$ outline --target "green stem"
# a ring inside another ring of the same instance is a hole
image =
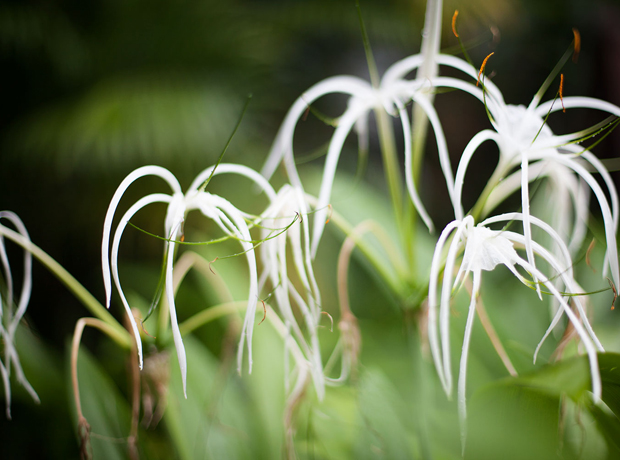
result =
[[[234,301],[208,308],[192,316],[179,325],[179,328],[182,335],[186,335],[198,328],[210,322],[234,313],[245,310],[247,307],[247,301]]]
[[[412,142],[412,178],[414,184],[420,184],[420,177],[426,142],[429,121],[427,116],[422,107],[414,102],[413,109]],[[406,247],[410,262],[412,276],[417,276],[414,272],[415,265],[415,248],[414,246],[416,238],[417,222],[417,213],[415,207],[411,204],[406,225],[407,237],[406,242]]]
[[[479,222],[484,217],[483,212],[485,205],[488,199],[494,188],[498,185],[500,181],[504,176],[506,171],[502,164],[498,164],[490,179],[488,181],[483,191],[479,197],[476,203],[472,209],[469,214],[473,217],[475,222]]]
[[[94,296],[62,266],[44,251],[33,243],[27,238],[15,231],[0,225],[0,235],[4,236],[21,246],[25,250],[29,252],[51,272],[93,315],[101,320],[109,326],[105,332],[122,347],[129,349],[133,344],[132,338],[129,333],[109,312]]]
[[[404,234],[403,221],[403,216],[402,193],[403,188],[400,173],[393,132],[389,115],[383,109],[379,109],[374,111],[377,121],[378,131],[386,180],[388,186],[395,217],[395,222],[403,243],[405,244],[410,235]]]

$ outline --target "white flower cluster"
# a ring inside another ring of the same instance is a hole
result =
[[[247,258],[250,280],[247,311],[239,348],[239,368],[247,338],[250,370],[252,365],[251,339],[260,287],[269,281],[281,319],[304,358],[296,361],[301,376],[310,372],[319,398],[330,380],[325,377],[317,333],[322,311],[321,300],[312,265],[325,225],[335,173],[344,142],[353,129],[357,131],[360,143],[366,146],[370,111],[398,118],[404,144],[404,175],[409,198],[430,231],[434,227],[418,193],[413,170],[412,133],[416,132],[408,112],[410,103],[425,115],[433,132],[455,219],[441,231],[432,260],[428,290],[429,339],[432,356],[442,385],[449,395],[453,389],[450,347],[450,302],[455,290],[471,272],[473,285],[462,350],[458,388],[458,397],[461,420],[465,418],[465,391],[467,356],[482,274],[504,264],[521,283],[534,287],[542,299],[541,285],[553,296],[558,308],[547,333],[566,315],[581,339],[590,360],[594,398],[600,398],[601,386],[596,353],[603,350],[587,319],[584,292],[572,275],[573,257],[583,245],[589,214],[589,197],[592,192],[602,213],[607,248],[604,270],[618,287],[620,280],[616,239],[619,211],[617,191],[607,170],[591,151],[576,142],[604,126],[568,135],[556,135],[546,124],[547,115],[561,108],[554,100],[540,104],[541,94],[537,94],[528,107],[506,104],[500,90],[486,78],[478,85],[482,71],[460,58],[439,53],[441,1],[429,0],[422,53],[402,60],[390,66],[377,86],[353,76],[331,77],[311,87],[292,105],[279,131],[261,175],[245,167],[220,164],[214,174],[231,173],[248,177],[266,193],[270,203],[260,216],[249,216],[224,199],[200,188],[213,171],[213,167],[200,174],[185,195],[171,172],[153,165],[136,170],[125,179],[113,197],[105,221],[102,254],[105,287],[109,306],[112,276],[130,318],[142,360],[140,337],[118,279],[117,258],[120,239],[127,222],[140,208],[155,202],[169,203],[165,224],[166,246],[166,291],[174,340],[185,386],[186,358],[177,322],[172,283],[173,258],[186,213],[195,209],[214,221],[223,232],[239,241]],[[321,97],[336,93],[350,96],[329,144],[318,200],[309,200],[295,165],[293,142],[296,126],[310,105]],[[480,110],[488,114],[490,126],[473,136],[461,155],[457,167],[453,170],[441,121],[433,105],[433,94],[442,87],[464,92],[480,101]],[[470,160],[485,141],[495,142],[500,154],[496,169],[472,213],[464,213],[461,196]],[[151,194],[137,201],[123,216],[115,232],[110,253],[111,223],[121,196],[133,181],[145,175],[159,176],[171,186],[172,194]],[[546,199],[560,211],[548,216],[534,216],[530,211],[530,183],[546,177],[551,190]],[[620,107],[591,98],[567,97],[562,100],[564,108],[591,108],[620,118]],[[521,193],[521,208],[516,212],[491,216],[492,211],[514,193]],[[282,162],[291,183],[276,193],[267,181]],[[259,222],[263,229],[260,251],[263,272],[259,278],[251,227]],[[447,67],[457,71],[461,78],[441,76],[441,69]],[[521,233],[507,229],[510,222],[520,222]],[[289,271],[289,253],[296,273],[294,282]],[[312,232],[307,217],[312,210],[309,202],[314,203]],[[551,272],[543,273],[538,267],[542,260]],[[271,229],[287,228],[274,237]],[[600,175],[601,182],[593,176],[592,170]],[[539,233],[545,240],[533,240]],[[497,224],[507,225],[498,231]]]

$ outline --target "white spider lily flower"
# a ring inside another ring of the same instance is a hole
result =
[[[263,242],[260,248],[264,269],[263,276],[269,278],[277,306],[290,338],[295,341],[307,361],[319,399],[323,400],[325,381],[318,337],[318,330],[321,317],[321,298],[310,258],[310,234],[307,216],[309,208],[303,192],[299,187],[284,185],[266,211],[261,215],[263,230],[262,238]],[[303,332],[294,314],[294,305],[301,314],[305,325],[306,333]],[[296,277],[289,275],[289,253],[291,254]],[[288,366],[288,358],[289,340],[285,340],[285,365]],[[300,289],[294,287],[293,278],[297,281]],[[280,233],[272,237],[274,230]],[[286,232],[281,232],[281,228],[286,228]],[[289,372],[286,372],[287,383]]]
[[[619,215],[618,194],[612,179],[605,167],[590,151],[571,143],[580,139],[593,129],[565,135],[555,135],[543,119],[547,114],[562,109],[560,104],[549,101],[538,106],[541,97],[536,94],[529,107],[506,104],[498,88],[490,82],[485,81],[485,92],[473,84],[452,78],[438,77],[432,83],[436,86],[443,86],[460,89],[473,95],[486,104],[494,130],[484,130],[476,134],[466,147],[459,163],[455,177],[454,202],[460,205],[455,207],[456,219],[461,221],[465,213],[460,202],[464,180],[470,160],[481,144],[487,141],[496,142],[500,152],[498,164],[490,182],[495,188],[491,193],[483,209],[483,215],[520,188],[521,194],[525,243],[528,261],[535,265],[531,241],[530,206],[529,183],[543,176],[561,176],[564,182],[569,174],[579,179],[578,183],[585,183],[595,196],[600,206],[605,226],[607,250],[604,266],[604,274],[609,268],[614,284],[620,283],[616,237]],[[581,246],[588,217],[587,207],[583,205],[588,196],[583,196],[583,185],[580,185],[582,196],[576,196],[578,188],[557,187],[551,199],[566,207],[570,199],[573,203],[573,225],[559,230],[570,235],[570,246],[572,250]],[[581,107],[599,110],[620,117],[620,109],[612,104],[591,98],[567,97],[563,99],[565,109]],[[437,61],[459,69],[476,79],[477,75],[476,69],[461,60],[441,55]],[[590,167],[600,174],[608,194],[611,206],[604,190],[589,171]],[[519,169],[511,174],[514,168]]]
[[[16,330],[27,308],[30,298],[32,286],[32,254],[28,251],[24,251],[22,286],[16,305],[13,279],[8,258],[6,251],[4,238],[0,233],[0,260],[3,280],[6,285],[6,294],[0,297],[0,337],[4,346],[4,359],[0,359],[0,374],[2,378],[4,388],[7,418],[11,419],[11,390],[10,385],[11,369],[13,365],[17,380],[26,390],[36,403],[40,402],[39,397],[26,378],[23,372],[15,345],[15,336]],[[0,218],[10,221],[17,230],[26,240],[30,241],[29,235],[21,219],[14,213],[10,211],[0,211]]]
[[[450,195],[453,199],[453,178],[444,135],[436,113],[432,104],[432,95],[426,92],[427,81],[436,76],[438,67],[436,60],[440,46],[442,10],[442,0],[428,0],[427,4],[421,54],[412,57],[416,67],[421,67],[416,82],[390,77],[397,73],[392,67],[401,68],[399,62],[387,70],[378,88],[357,77],[339,76],[326,79],[310,88],[296,101],[287,114],[275,140],[268,158],[261,172],[265,177],[270,178],[279,164],[284,161],[289,179],[293,185],[303,190],[295,165],[293,150],[293,138],[297,123],[313,102],[322,96],[333,93],[341,93],[351,96],[346,110],[338,119],[336,130],[329,145],[314,223],[311,250],[314,258],[325,224],[326,210],[330,197],[336,168],[344,142],[354,126],[358,133],[360,146],[366,146],[368,134],[368,115],[371,110],[384,110],[392,116],[401,118],[405,148],[405,173],[407,190],[414,205],[426,226],[433,232],[433,224],[420,199],[415,186],[412,173],[411,126],[405,105],[413,100],[429,119],[436,136],[441,164],[447,183]]]
[[[452,380],[449,331],[450,313],[450,301],[454,290],[471,271],[473,278],[473,289],[465,329],[460,363],[458,387],[458,404],[464,445],[466,410],[466,374],[468,353],[477,299],[480,290],[482,271],[494,270],[498,265],[504,265],[524,284],[531,285],[533,281],[528,281],[516,268],[521,267],[548,290],[560,304],[562,312],[567,315],[581,339],[589,358],[594,398],[598,401],[601,396],[601,383],[596,352],[604,350],[589,323],[579,296],[571,297],[577,309],[576,315],[564,298],[564,294],[557,289],[551,279],[517,253],[514,244],[525,247],[527,240],[525,236],[508,230],[499,231],[490,229],[486,225],[502,222],[525,221],[524,213],[511,213],[490,218],[475,226],[473,216],[467,216],[462,220],[455,220],[444,229],[437,243],[431,266],[428,301],[429,307],[429,341],[434,362],[445,391],[450,396],[452,389]],[[577,294],[584,292],[573,278],[571,257],[567,247],[554,229],[544,221],[529,215],[531,223],[547,233],[553,242],[561,248],[562,257],[558,259],[547,249],[535,241],[530,242],[533,252],[547,262],[563,283],[566,293]],[[449,245],[441,282],[441,295],[438,303],[437,293],[443,261],[442,255],[450,235],[452,239]],[[459,254],[465,250],[456,278],[454,272]],[[542,341],[561,317],[557,314]],[[439,305],[439,327],[437,310]]]
[[[169,309],[172,332],[182,376],[184,392],[186,397],[186,379],[187,367],[185,351],[178,324],[172,283],[174,253],[177,243],[183,232],[183,224],[187,213],[193,210],[197,210],[210,219],[227,235],[239,240],[246,255],[250,281],[247,310],[239,346],[238,354],[239,372],[241,368],[245,341],[247,337],[250,373],[252,368],[252,335],[258,292],[257,270],[254,248],[244,214],[225,199],[202,190],[201,186],[212,174],[232,173],[248,177],[259,185],[272,201],[276,194],[265,179],[256,172],[244,166],[225,164],[220,164],[213,173],[213,167],[204,170],[197,177],[184,195],[176,178],[167,169],[156,166],[147,166],[139,168],[128,175],[115,192],[108,209],[104,224],[102,250],[102,266],[104,283],[106,294],[106,305],[109,309],[111,294],[111,277],[113,279],[131,323],[132,330],[136,339],[141,369],[143,360],[140,336],[137,325],[121,286],[118,271],[118,253],[121,237],[130,219],[141,209],[150,204],[159,202],[168,204],[164,228],[165,235],[168,240],[165,251],[165,290]],[[156,176],[162,178],[170,187],[172,191],[171,195],[160,193],[150,194],[138,200],[122,217],[115,230],[110,256],[110,236],[112,229],[112,222],[121,198],[131,183],[144,176]]]
[[[462,189],[469,162],[480,145],[487,141],[495,141],[500,151],[500,158],[491,182],[495,187],[484,204],[482,215],[486,215],[496,206],[517,190],[521,190],[527,256],[529,261],[534,264],[531,240],[529,182],[545,176],[550,178],[555,186],[552,200],[558,203],[558,208],[567,209],[572,201],[572,225],[564,214],[555,213],[555,222],[562,233],[569,235],[569,247],[573,253],[582,246],[589,214],[587,204],[589,193],[584,184],[593,192],[599,203],[605,224],[607,247],[604,272],[610,269],[614,283],[618,285],[620,277],[615,236],[618,230],[619,208],[617,191],[609,173],[598,159],[589,151],[570,143],[583,137],[589,130],[561,136],[555,135],[545,123],[544,118],[548,113],[560,110],[562,106],[559,102],[549,101],[539,105],[540,96],[536,95],[528,108],[506,104],[500,90],[490,81],[484,80],[484,90],[470,82],[454,78],[440,76],[428,80],[431,86],[452,88],[468,92],[485,104],[489,112],[494,130],[483,130],[473,137],[464,151],[456,172],[451,199],[454,206],[456,220],[462,220],[465,214],[461,202]],[[607,102],[585,97],[564,97],[564,108],[589,108],[620,116],[620,108]],[[385,74],[384,80],[398,81],[421,65],[418,56],[411,56],[392,66]],[[478,70],[459,58],[440,54],[435,56],[436,64],[460,70],[474,81],[478,79]],[[611,207],[603,189],[589,171],[590,167],[601,175],[611,202]],[[442,166],[450,192],[450,178],[448,168]],[[514,167],[519,169],[511,174]],[[569,182],[578,185],[568,186]]]
[[[453,176],[447,149],[447,145],[441,124],[434,108],[427,98],[429,84],[426,79],[410,81],[393,78],[395,72],[388,69],[378,88],[373,88],[371,84],[357,77],[347,76],[331,77],[315,85],[305,92],[293,105],[287,114],[275,140],[268,158],[261,172],[267,179],[271,176],[280,162],[284,162],[289,179],[293,185],[303,190],[295,165],[293,150],[293,137],[297,124],[312,103],[323,96],[334,93],[351,95],[345,112],[338,118],[337,126],[329,144],[314,222],[311,250],[314,258],[323,231],[335,173],[344,142],[352,129],[356,127],[362,143],[367,136],[367,119],[371,110],[385,110],[388,114],[400,118],[405,146],[405,173],[407,189],[414,205],[427,227],[432,230],[433,224],[420,199],[412,177],[411,122],[405,106],[410,100],[418,103],[430,121],[436,137],[441,165],[445,176],[451,198],[453,198]],[[421,54],[408,59],[419,66],[425,61]]]

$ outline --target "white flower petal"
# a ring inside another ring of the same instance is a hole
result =
[[[181,193],[181,189],[179,184],[175,177],[167,169],[156,166],[144,166],[133,171],[123,180],[117,189],[109,205],[104,222],[102,245],[102,265],[103,279],[106,296],[106,307],[110,308],[111,290],[111,280],[109,260],[109,242],[113,218],[117,207],[123,195],[129,186],[137,179],[148,175],[152,175],[160,177],[166,181],[174,192]]]
[[[139,331],[134,317],[130,307],[122,289],[118,272],[118,252],[122,235],[130,219],[141,209],[150,204],[159,202],[168,203],[173,198],[165,194],[152,194],[144,197],[137,201],[122,217],[115,231],[112,247],[112,255],[110,267],[115,284],[123,305],[128,316],[136,342],[138,353],[140,370],[143,366],[143,356],[142,345]]]

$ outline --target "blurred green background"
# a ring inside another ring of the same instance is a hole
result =
[[[161,0],[49,1],[5,0],[0,5],[0,209],[11,209],[21,216],[34,241],[76,276],[96,297],[103,299],[100,263],[101,232],[106,208],[117,185],[131,170],[148,163],[168,167],[186,188],[195,175],[216,161],[240,113],[248,93],[254,94],[247,113],[224,160],[261,168],[279,125],[292,102],[309,86],[331,75],[350,74],[367,78],[367,69],[354,0],[165,1]],[[453,0],[444,2],[443,49],[455,48],[456,42],[449,28],[453,10],[459,8],[459,31],[465,42],[476,42],[469,52],[477,64],[493,50],[487,69],[509,103],[527,103],[571,42],[573,26],[581,31],[582,49],[578,64],[569,63],[565,70],[565,95],[588,95],[620,105],[620,5],[617,1]],[[49,354],[40,358],[50,370],[50,397],[36,408],[16,389],[12,421],[0,420],[0,458],[71,458],[77,456],[62,367],[65,346],[77,319],[87,313],[70,294],[35,262],[34,289],[27,317],[28,326]],[[425,4],[419,0],[361,0],[362,11],[380,72],[398,59],[419,51]],[[439,95],[436,103],[455,159],[468,141],[487,121],[482,113],[468,113],[469,100]],[[421,193],[439,228],[451,218],[438,162],[430,141]],[[157,273],[161,259],[161,243],[129,230],[121,257],[129,267]],[[324,144],[330,129],[311,121],[301,129],[295,145],[301,156]],[[372,140],[367,180],[380,194],[385,190],[376,140]],[[554,118],[552,127],[561,133],[589,126],[599,119],[579,117]],[[618,156],[620,137],[616,132],[595,150],[600,159]],[[468,191],[473,197],[494,165],[495,154],[489,150],[490,160],[480,159],[481,182]],[[352,140],[342,161],[344,171],[354,174],[356,166],[355,144]],[[163,209],[139,217],[138,224],[154,229],[161,224]],[[84,342],[99,356],[106,349],[95,333],[85,334]],[[337,115],[346,100],[336,97],[320,106],[327,114]],[[227,196],[238,193],[225,179],[213,182],[214,191]],[[133,197],[162,185],[146,180],[130,190]]]

